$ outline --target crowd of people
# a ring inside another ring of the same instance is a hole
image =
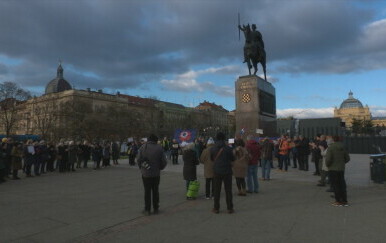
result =
[[[59,144],[48,143],[43,140],[39,141],[28,140],[24,143],[12,140],[12,138],[2,138],[0,154],[0,183],[4,182],[8,179],[19,180],[20,170],[28,177],[40,176],[49,172],[57,171],[61,173],[74,171],[81,168],[88,168],[88,162],[93,161],[93,169],[97,170],[102,167],[110,166],[111,159],[115,165],[118,164],[118,160],[120,155],[120,150],[117,142],[98,142],[90,143],[86,141],[80,142],[60,140]]]
[[[205,199],[214,199],[213,212],[217,214],[220,210],[220,197],[222,185],[224,185],[226,203],[228,213],[234,213],[232,186],[234,176],[238,191],[237,196],[243,196],[259,192],[258,168],[261,167],[261,181],[267,181],[271,180],[271,170],[275,167],[273,159],[277,159],[277,170],[281,172],[288,172],[292,160],[292,168],[305,171],[309,170],[309,156],[315,167],[314,175],[321,177],[316,186],[325,186],[330,183],[329,192],[334,192],[334,206],[348,206],[344,171],[345,165],[350,159],[338,137],[328,137],[324,135],[318,135],[311,141],[301,136],[291,138],[284,134],[278,139],[247,137],[246,141],[240,138],[235,139],[234,142],[226,141],[225,135],[220,132],[213,138],[206,139],[198,138],[192,143],[178,143],[175,139],[170,142],[166,137],[160,140],[154,135],[150,135],[146,141],[131,141],[127,143],[127,154],[130,166],[138,165],[141,171],[145,193],[145,204],[144,215],[150,215],[151,201],[153,205],[153,212],[158,214],[160,171],[166,167],[168,159],[175,165],[179,163],[178,157],[182,154],[183,166],[183,177],[186,182],[186,190],[189,191],[189,185],[197,181],[197,167],[200,163],[204,165],[205,189]],[[119,143],[106,141],[90,143],[86,141],[80,142],[62,140],[57,144],[29,140],[24,143],[14,141],[10,138],[4,138],[1,143],[0,158],[0,184],[8,179],[19,180],[20,169],[28,177],[39,176],[48,172],[57,171],[61,173],[74,171],[81,168],[88,168],[88,162],[92,161],[92,168],[96,170],[102,167],[110,166],[111,159],[114,165],[118,164],[121,149]],[[196,196],[187,196],[187,200],[193,200]]]
[[[234,213],[232,194],[232,181],[234,176],[238,191],[237,195],[242,196],[259,192],[258,168],[261,167],[261,181],[267,181],[271,180],[271,170],[274,166],[274,157],[277,161],[277,171],[287,173],[292,161],[292,168],[304,171],[310,171],[309,157],[313,163],[315,170],[313,175],[321,177],[316,186],[325,186],[329,184],[328,192],[334,192],[335,202],[331,205],[338,206],[348,206],[344,170],[345,165],[350,159],[347,152],[339,141],[339,137],[334,137],[322,135],[317,135],[312,141],[302,136],[290,138],[286,134],[277,139],[248,137],[245,142],[242,138],[235,139],[234,143],[227,142],[223,133],[218,133],[215,139],[211,138],[205,141],[201,138],[196,139],[194,143],[178,144],[174,139],[171,143],[165,138],[159,141],[157,137],[152,138],[152,144],[159,144],[159,151],[163,151],[158,160],[162,162],[158,167],[163,169],[166,165],[167,158],[174,155],[182,154],[183,166],[183,177],[186,182],[186,190],[189,191],[189,185],[197,181],[197,167],[200,163],[204,165],[205,189],[205,199],[214,199],[213,212],[217,214],[220,210],[220,195],[222,184],[224,185],[227,213]],[[150,214],[150,189],[145,187],[147,201],[144,212],[146,216]],[[159,170],[157,174],[156,192],[155,211],[158,212],[158,201]],[[141,169],[147,171],[141,167],[141,160],[147,155],[141,155],[137,160]],[[178,159],[172,158],[173,164],[178,164]],[[150,167],[156,165],[157,161],[152,161]],[[187,196],[187,200],[192,200],[196,197]],[[146,153],[143,147],[139,149]]]

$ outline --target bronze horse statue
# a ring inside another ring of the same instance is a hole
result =
[[[262,64],[264,74],[264,78],[266,81],[266,53],[264,49],[264,43],[262,39],[262,36],[260,32],[256,30],[256,25],[253,24],[252,27],[253,31],[252,32],[249,24],[242,27],[239,24],[239,29],[243,31],[245,36],[244,57],[244,63],[246,63],[249,71],[249,75],[251,75],[251,70],[253,66],[254,70],[253,76],[257,74],[258,68],[258,63]]]
[[[261,64],[263,68],[264,76],[265,81],[267,81],[266,76],[266,53],[264,49],[261,49],[259,54],[256,52],[252,52],[247,54],[247,59],[246,61],[249,72],[249,75],[251,75],[251,71],[252,67],[254,68],[254,72],[253,75],[257,75],[256,74],[258,70],[258,63],[260,63]]]

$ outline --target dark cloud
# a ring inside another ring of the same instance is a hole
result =
[[[268,65],[278,62],[277,69],[268,67],[269,72],[289,72],[293,73],[310,72],[349,72],[364,68],[363,59],[371,60],[374,56],[382,62],[376,66],[383,69],[386,65],[385,55],[378,52],[384,45],[383,39],[375,34],[382,26],[367,26],[372,17],[372,13],[355,7],[348,2],[331,0],[321,1],[219,1],[187,1],[179,0],[151,1],[119,1],[85,0],[50,1],[44,0],[26,1],[14,1],[6,0],[0,2],[0,55],[23,60],[21,65],[7,67],[6,63],[0,64],[0,72],[6,70],[13,75],[16,82],[32,87],[44,85],[56,75],[57,59],[62,58],[66,77],[75,87],[122,88],[136,87],[151,82],[159,82],[167,76],[184,73],[197,65],[211,65],[224,66],[236,61],[241,63],[242,57],[243,36],[238,40],[237,15],[240,11],[242,23],[256,23],[264,38],[268,55]],[[365,34],[370,39],[362,39]]]

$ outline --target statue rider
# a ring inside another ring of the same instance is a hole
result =
[[[243,63],[245,63],[248,61],[248,57],[252,55],[258,55],[258,59],[260,59],[262,54],[261,54],[264,49],[264,44],[261,33],[256,29],[256,25],[252,23],[252,31],[251,29],[249,23],[248,25],[241,27],[239,24],[238,28],[244,32],[245,38],[244,55],[244,59]]]

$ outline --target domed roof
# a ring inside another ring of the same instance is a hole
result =
[[[68,81],[66,81],[63,77],[63,69],[60,63],[57,70],[57,77],[50,81],[47,85],[45,90],[45,94],[60,92],[67,90],[71,90],[72,88]]]
[[[344,108],[363,108],[363,106],[361,102],[357,99],[356,100],[353,96],[353,94],[350,90],[348,99],[344,100],[341,105],[340,107],[341,109]]]

